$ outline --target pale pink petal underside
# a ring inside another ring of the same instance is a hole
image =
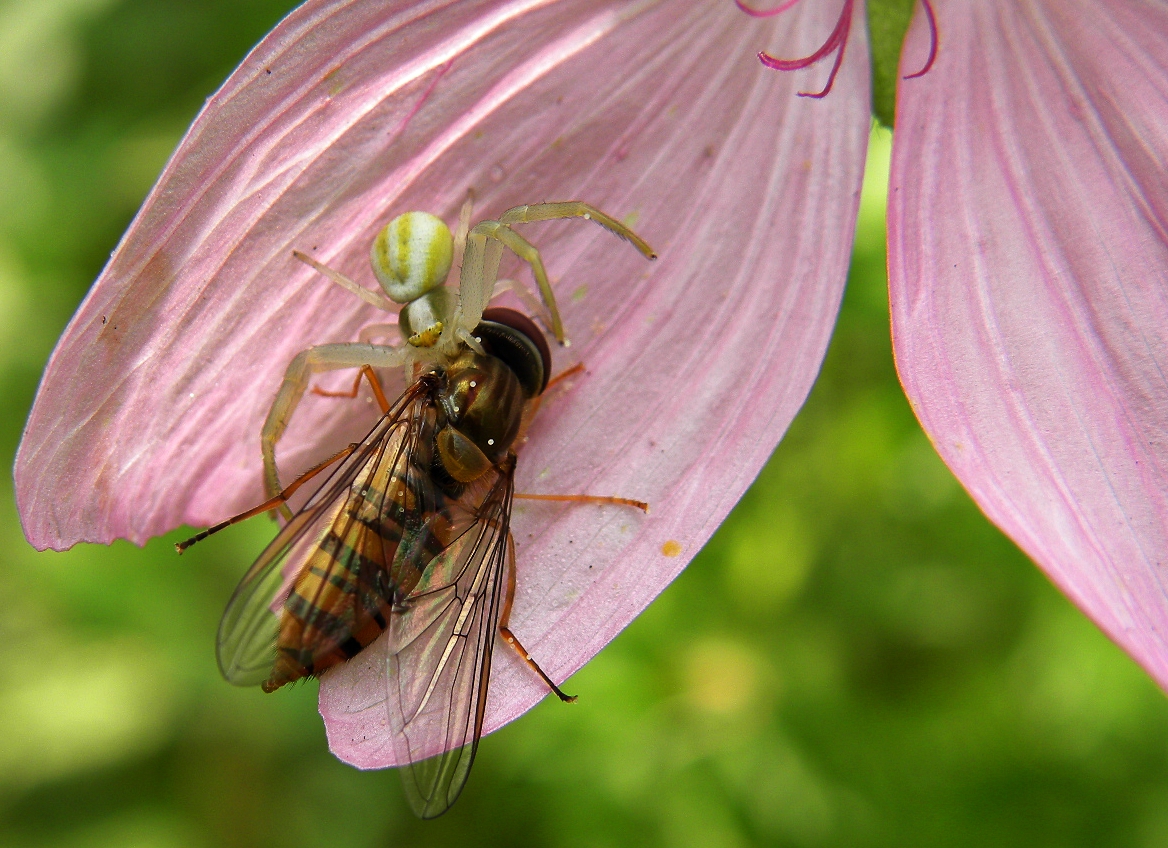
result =
[[[910,400],[939,451],[985,512],[1040,564],[1062,589],[1161,683],[1168,686],[1168,522],[1168,179],[1168,8],[1162,4],[1057,0],[1038,2],[945,0],[935,5],[941,33],[937,63],[927,75],[900,83],[889,207],[889,265],[896,358]],[[928,30],[918,14],[907,43],[901,69],[911,71],[928,51]]]
[[[866,42],[858,26],[832,98],[816,102],[794,96],[808,80],[762,69],[757,51],[801,55],[831,31],[834,13],[811,4],[779,22],[753,22],[722,0],[308,3],[279,26],[209,103],[54,354],[17,461],[21,513],[30,538],[41,547],[125,536],[138,541],[183,523],[204,524],[254,502],[259,494],[258,429],[287,361],[309,344],[350,339],[379,314],[290,258],[297,247],[371,285],[366,253],[375,230],[397,211],[425,208],[452,220],[472,187],[480,218],[520,203],[580,198],[629,220],[662,256],[654,264],[587,221],[532,226],[525,231],[544,252],[573,345],[556,351],[557,371],[582,360],[588,372],[548,395],[520,456],[517,486],[529,492],[617,494],[650,502],[649,516],[626,508],[519,504],[514,513],[520,580],[511,625],[552,676],[561,680],[593,656],[665,587],[706,540],[756,475],[808,392],[830,335],[846,271],[869,123]],[[385,725],[384,641],[322,679],[321,703],[334,753],[363,768],[395,764]],[[284,440],[282,468],[300,468],[370,423],[348,403],[310,397]],[[547,691],[510,652],[496,648],[486,726],[492,730],[535,704]]]

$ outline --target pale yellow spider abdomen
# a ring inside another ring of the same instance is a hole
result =
[[[385,292],[395,302],[405,305],[445,282],[451,267],[453,255],[453,238],[448,226],[439,218],[426,212],[408,212],[394,218],[378,234],[373,243],[370,256],[374,273]]]

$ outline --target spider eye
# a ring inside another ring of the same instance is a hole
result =
[[[398,303],[406,303],[444,283],[450,271],[453,255],[453,240],[450,230],[440,218],[425,212],[408,212],[394,218],[378,233],[371,248],[371,261],[374,273],[383,288],[391,299]]]

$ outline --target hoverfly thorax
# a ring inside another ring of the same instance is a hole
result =
[[[439,400],[446,419],[435,440],[444,470],[456,481],[465,483],[477,479],[506,456],[519,432],[526,402],[543,391],[548,370],[547,344],[533,323],[520,313],[505,309],[487,310],[474,335],[487,355],[466,350],[446,369],[447,384]]]

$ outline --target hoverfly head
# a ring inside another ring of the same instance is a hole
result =
[[[493,307],[484,313],[484,318],[473,334],[488,355],[465,350],[447,370],[447,385],[440,398],[447,422],[435,439],[443,466],[454,480],[466,483],[478,478],[507,455],[519,431],[526,402],[541,393],[547,384],[550,367],[550,351],[542,334],[531,320],[514,310]]]
[[[548,383],[551,367],[551,353],[546,339],[529,317],[515,310],[503,307],[490,307],[483,312],[482,321],[473,334],[480,342],[486,351],[508,365],[518,378],[526,397],[531,398],[541,395]]]

